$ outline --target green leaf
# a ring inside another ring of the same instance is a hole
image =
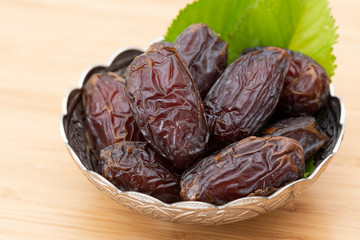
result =
[[[315,162],[314,158],[312,158],[306,161],[305,170],[303,175],[302,178],[306,178],[311,175],[311,174],[315,169],[314,162]]]
[[[216,32],[220,34],[223,39],[229,42],[229,63],[237,59],[244,48],[248,47],[265,46],[274,46],[286,48],[304,53],[312,58],[324,67],[330,77],[333,76],[336,65],[334,64],[335,58],[333,54],[333,46],[337,41],[338,36],[336,32],[335,21],[331,15],[327,0],[225,0],[221,1],[209,0],[198,0],[184,8],[170,26],[164,40],[173,42],[180,33],[188,26],[194,23],[202,22],[208,25]]]
[[[248,3],[246,0],[225,0],[221,1],[215,0],[200,0],[187,5],[183,10],[180,10],[179,14],[176,19],[174,19],[165,37],[165,41],[173,42],[180,33],[191,24],[201,22],[206,24],[210,27],[216,32],[220,34],[223,39],[228,39],[228,35],[233,31],[234,25],[240,17],[241,13],[244,12],[245,7],[247,7]]]

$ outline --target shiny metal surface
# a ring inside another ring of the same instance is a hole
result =
[[[224,205],[218,206],[206,203],[193,201],[194,202],[187,201],[170,204],[166,204],[150,196],[136,192],[123,192],[118,189],[103,177],[97,173],[93,158],[87,149],[86,139],[84,133],[84,127],[82,111],[82,87],[93,73],[105,71],[116,71],[121,75],[133,58],[143,52],[139,49],[133,48],[124,48],[115,52],[109,60],[106,65],[95,65],[86,69],[81,76],[79,81],[78,88],[70,89],[63,101],[62,108],[62,114],[60,120],[60,134],[65,144],[76,164],[87,178],[92,183],[100,190],[122,205],[139,213],[160,220],[179,223],[192,224],[224,224],[248,219],[274,210],[283,205],[301,193],[319,178],[321,174],[326,168],[338,150],[340,146],[344,133],[345,125],[345,111],[343,103],[340,97],[336,96],[332,85],[329,101],[329,105],[319,118],[320,124],[324,131],[331,136],[330,140],[325,147],[322,153],[318,154],[315,161],[316,169],[309,177],[295,181],[283,187],[268,197],[247,197],[235,200]]]

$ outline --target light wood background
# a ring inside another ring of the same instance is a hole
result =
[[[220,226],[199,226],[174,224],[154,220],[125,209],[96,189],[79,171],[65,148],[59,133],[59,117],[61,113],[61,101],[68,89],[75,86],[83,69],[94,63],[104,63],[115,49],[125,46],[146,46],[148,42],[164,34],[171,21],[190,0],[105,0],[0,0],[0,144],[0,239],[139,239],[350,239],[360,239],[360,73],[360,0],[331,0],[330,4],[339,29],[339,42],[335,47],[338,68],[333,80],[337,94],[343,97],[346,108],[346,134],[340,150],[326,171],[314,185],[290,204],[271,213],[246,221]]]

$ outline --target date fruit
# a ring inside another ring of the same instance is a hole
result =
[[[179,175],[171,169],[172,166],[166,164],[161,156],[156,152],[150,148],[146,142],[132,142],[125,141],[109,146],[101,151],[101,156],[103,163],[103,176],[118,188],[123,191],[138,191],[152,196],[167,203],[175,202],[180,200],[179,194],[180,190],[179,181]]]
[[[102,73],[94,74],[87,83],[84,88],[83,99],[86,120],[87,136],[90,147],[99,153],[100,150],[105,147],[124,140],[133,141],[144,140],[142,135],[137,126],[129,105],[128,100],[125,94],[124,86],[125,80],[119,76],[110,72],[108,73]]]
[[[287,74],[285,78],[283,90],[281,94],[277,110],[280,112],[290,116],[296,116],[313,115],[322,107],[327,103],[327,99],[329,95],[329,79],[325,70],[311,58],[299,52],[287,50],[291,57],[291,63]],[[258,47],[254,48],[249,48],[244,50],[243,53],[244,54],[264,48],[262,47]]]
[[[290,116],[313,115],[322,107],[327,103],[327,99],[329,95],[329,79],[325,70],[316,62],[302,53],[291,51],[292,60],[286,77],[284,83],[284,88],[281,94],[278,107],[278,110]]]
[[[220,205],[239,198],[245,197],[260,189],[267,189],[276,188],[295,180],[301,177],[305,169],[303,149],[297,141],[289,138],[278,136],[271,136],[259,138],[252,136],[229,146],[215,155],[205,158],[184,173],[180,181],[181,189],[180,195],[183,200],[198,201],[202,201]]]
[[[225,69],[227,65],[227,57],[228,43],[222,40],[218,34],[214,33],[212,29],[203,23],[190,25],[175,39],[174,45],[177,52],[187,65],[195,81],[201,97],[204,98],[209,90]]]
[[[159,42],[153,44],[145,53],[137,57],[129,66],[126,73],[126,81],[125,88],[138,126],[147,141],[163,156],[169,159],[177,168],[182,169],[190,166],[204,152],[208,138],[208,134],[202,102],[191,74],[183,61],[179,56],[173,46],[168,42]]]
[[[265,130],[263,134],[273,136],[282,136],[292,138],[300,143],[304,150],[305,160],[310,159],[318,150],[324,146],[327,140],[327,136],[323,132],[317,123],[314,117],[310,116],[301,116],[303,117],[292,118],[281,120],[275,123],[267,129]]]
[[[279,99],[281,91],[283,86],[285,75],[288,69],[290,58],[286,51],[282,49],[273,47],[269,47],[262,50],[245,55],[234,62],[229,66],[213,86],[204,100],[204,104],[210,135],[209,145],[211,149],[218,149],[231,143],[245,138],[255,133],[270,117],[274,111]]]

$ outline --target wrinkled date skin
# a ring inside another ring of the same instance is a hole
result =
[[[259,189],[276,188],[295,180],[301,177],[305,169],[303,149],[298,142],[290,138],[274,136],[260,138],[254,137],[249,137],[241,141],[231,145],[215,155],[205,158],[183,174],[181,181],[181,190],[180,195],[183,200],[198,201],[202,201],[220,205],[239,198],[245,197]]]
[[[179,194],[180,190],[179,182],[180,176],[174,170],[173,172],[174,167],[166,164],[160,155],[149,147],[148,143],[144,142],[132,142],[124,141],[110,146],[100,151],[103,164],[103,176],[107,179],[122,191],[136,191],[147,194],[167,203],[175,202],[180,200]]]
[[[133,116],[125,93],[124,86],[125,80],[116,74],[110,73],[101,73],[97,74],[94,74],[84,87],[83,100],[85,111],[87,131],[87,135],[91,148],[96,150],[97,153],[103,148],[123,140],[136,141],[144,140],[144,139],[136,124],[135,120]]]
[[[274,111],[279,99],[281,91],[283,86],[285,75],[288,69],[290,58],[286,51],[280,48],[268,47],[268,48],[248,54],[240,58],[230,65],[216,82],[209,92],[204,101],[204,105],[210,134],[209,149],[218,149],[231,143],[245,138],[255,133],[267,121]]]
[[[212,29],[203,23],[191,25],[182,32],[176,39],[174,43],[176,50],[187,65],[197,85],[197,87],[202,98],[204,98],[216,80],[218,79],[225,69],[227,65],[227,61],[228,43],[222,40],[218,34],[214,33]]]
[[[275,123],[263,132],[265,135],[276,136],[282,136],[291,138],[299,142],[303,146],[305,156],[305,160],[310,159],[318,150],[324,146],[328,138],[323,132],[317,123],[314,117],[310,116],[301,116],[303,117],[292,118],[281,120]]]
[[[191,75],[188,69],[173,47],[169,42],[159,42],[152,45],[146,53],[136,58],[129,66],[126,73],[126,91],[129,97],[132,110],[136,119],[138,126],[148,142],[163,156],[169,159],[177,168],[182,169],[190,166],[203,153],[207,143],[208,138],[208,134],[202,102]]]
[[[318,64],[315,61],[301,53],[297,52],[291,52],[292,61],[287,75],[285,79],[283,92],[281,94],[279,102],[278,110],[290,116],[309,115],[313,115],[322,107],[327,103],[327,99],[329,95],[329,79],[325,70]]]
[[[329,89],[329,79],[325,70],[311,58],[299,52],[287,50],[291,57],[290,67],[285,79],[283,90],[281,94],[277,110],[282,113],[291,116],[296,116],[313,115],[322,107],[326,105],[330,90]],[[252,51],[257,51],[264,47],[253,48],[245,49],[243,55]]]

